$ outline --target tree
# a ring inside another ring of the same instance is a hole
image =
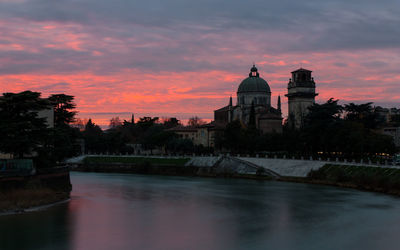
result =
[[[83,132],[83,136],[85,141],[86,151],[87,152],[103,152],[106,148],[104,144],[103,132],[99,126],[94,123],[93,123],[91,119],[90,118],[85,126],[85,130]]]
[[[356,122],[363,124],[366,128],[372,129],[376,128],[379,124],[377,117],[377,116],[373,111],[372,102],[368,102],[368,103],[358,105],[353,103],[346,104],[344,107],[344,110],[346,114],[345,117],[346,120]]]
[[[74,102],[74,96],[62,94],[53,94],[48,99],[53,107],[54,113],[54,129],[53,152],[54,156],[57,161],[61,161],[66,158],[73,156],[79,153],[80,147],[77,142],[77,140],[80,136],[79,129],[71,126],[71,124],[76,122],[75,116],[77,112],[75,111],[76,105]]]
[[[306,126],[311,126],[315,124],[315,122],[322,123],[327,123],[336,121],[340,120],[340,116],[343,110],[343,107],[337,103],[340,100],[335,100],[331,97],[326,103],[322,104],[318,104],[316,103],[309,107],[309,112],[306,117]]]
[[[79,131],[84,131],[85,127],[86,123],[87,125],[88,119],[84,118],[85,119],[77,118],[76,118],[74,122],[71,124],[70,125],[71,127],[79,129]]]
[[[143,117],[138,119],[140,120],[137,123],[138,127],[143,130],[146,130],[155,124],[158,123],[159,117],[153,117],[155,118],[149,117]]]
[[[197,116],[192,116],[194,117],[189,118],[188,122],[188,126],[194,127],[206,124],[206,122]]]
[[[161,137],[161,136],[164,130],[163,126],[160,124],[154,124],[145,131],[143,132],[139,138],[139,142],[147,149],[150,149],[152,154],[152,150],[157,146],[161,146],[162,142],[158,140],[163,137]]]
[[[163,118],[163,125],[167,128],[171,128],[181,125],[180,119],[179,121],[178,119],[174,117],[169,117],[171,118]]]
[[[400,114],[393,114],[395,115],[391,115],[390,119],[390,123],[394,126],[400,126]]]
[[[132,114],[131,119],[132,120],[128,121],[124,119],[123,124],[123,125],[127,124],[134,125],[135,123],[134,114]]]
[[[217,139],[217,145],[218,143],[220,147],[224,148],[229,149],[233,152],[239,152],[243,150],[244,143],[244,129],[241,124],[239,120],[235,120],[229,123],[228,123],[222,134],[222,138],[219,142]]]
[[[54,118],[55,126],[58,127],[66,124],[70,124],[75,121],[75,117],[76,113],[75,111],[71,111],[76,108],[76,104],[73,102],[74,98],[74,96],[67,95],[63,94],[53,94],[55,95],[51,95],[48,99],[52,105],[54,110]]]
[[[256,128],[256,122],[255,111],[254,102],[252,102],[251,105],[248,127],[254,129]]]
[[[48,101],[41,98],[41,94],[38,92],[25,91],[20,93],[4,93],[2,97],[0,97],[0,132],[1,136],[0,145],[0,151],[7,153],[11,153],[14,157],[22,158],[26,155],[30,155],[40,147],[48,140],[49,134],[47,126],[46,119],[38,116],[39,111],[51,109]]]
[[[316,103],[309,107],[309,112],[306,117],[304,127],[302,131],[302,137],[304,141],[303,152],[310,152],[315,153],[320,151],[324,152],[328,151],[335,135],[335,128],[341,120],[341,115],[343,108],[342,106],[338,104],[338,100],[331,98],[326,103],[322,104],[318,104]]]
[[[110,128],[114,128],[122,126],[122,123],[119,117],[117,116],[118,117],[114,117],[110,119],[110,123],[109,126]]]
[[[195,148],[192,140],[188,139],[185,139],[176,137],[172,137],[167,143],[166,145],[166,149],[175,152],[179,152],[184,153],[193,152]]]

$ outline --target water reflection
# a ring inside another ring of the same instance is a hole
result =
[[[55,250],[53,249],[67,250],[71,249],[71,224],[73,221],[68,210],[68,204],[64,204],[51,208],[51,212],[45,211],[40,211],[24,214],[4,216],[0,216],[0,249],[32,249]]]
[[[395,249],[398,244],[397,232],[400,228],[400,202],[398,198],[348,189],[340,189],[331,187],[290,183],[227,179],[215,179],[87,173],[72,173],[72,179],[74,187],[71,201],[44,211],[27,214],[0,217],[0,249],[68,249],[72,250],[101,249],[212,249]]]

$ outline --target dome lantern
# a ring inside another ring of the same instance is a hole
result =
[[[250,71],[249,76],[250,77],[259,77],[258,69],[254,66],[256,65],[254,63],[253,66]]]

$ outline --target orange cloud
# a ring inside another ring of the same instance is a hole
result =
[[[75,96],[80,117],[91,118],[99,124],[107,124],[110,117],[119,115],[124,119],[129,119],[131,112],[142,115],[175,116],[184,120],[191,116],[197,115],[205,119],[212,119],[214,110],[227,105],[229,96],[236,96],[236,90],[242,80],[247,77],[251,64],[255,61],[261,75],[270,85],[272,92],[272,102],[274,107],[279,93],[282,98],[283,108],[285,115],[287,101],[284,96],[291,71],[301,67],[312,70],[317,86],[317,102],[323,102],[332,97],[347,101],[369,102],[374,101],[378,103],[397,102],[400,92],[397,88],[400,77],[398,71],[400,60],[394,50],[369,50],[362,53],[350,51],[288,52],[279,54],[266,51],[258,51],[257,43],[232,32],[227,35],[238,43],[229,44],[223,34],[204,35],[193,40],[189,37],[180,37],[190,41],[190,46],[185,49],[180,40],[163,36],[162,32],[155,34],[145,34],[147,39],[140,39],[140,36],[121,36],[90,32],[81,25],[71,23],[41,22],[33,22],[27,23],[20,20],[13,22],[0,21],[0,52],[5,56],[0,56],[0,89],[4,92],[20,92],[28,89],[42,92],[44,96],[61,92]],[[206,44],[196,43],[205,38]],[[275,39],[279,40],[279,32]]]

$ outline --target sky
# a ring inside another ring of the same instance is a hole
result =
[[[0,93],[29,90],[42,92],[43,97],[60,92],[75,96],[79,118],[92,118],[98,125],[107,126],[111,117],[130,118],[133,112],[136,118],[145,116],[176,117],[184,121],[193,115],[210,121],[213,117],[213,110],[226,106],[231,94],[235,99],[237,88],[241,81],[246,78],[253,63],[258,67],[261,76],[269,83],[272,93],[272,105],[276,106],[277,95],[285,95],[291,71],[301,67],[312,70],[319,94],[316,101],[321,103],[333,97],[344,103],[353,102],[357,103],[370,102],[387,107],[400,107],[400,0],[309,0],[305,1],[285,0],[145,0],[0,0]],[[287,115],[287,98],[282,97],[282,111]]]

